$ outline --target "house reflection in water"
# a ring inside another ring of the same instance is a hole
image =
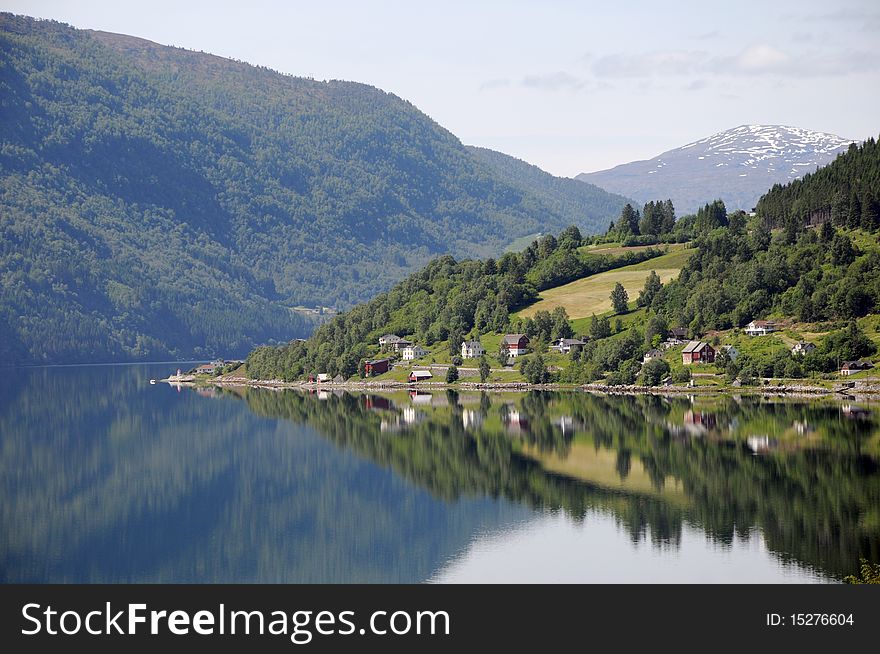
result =
[[[577,429],[581,426],[580,422],[575,420],[572,416],[564,415],[555,420],[553,424],[559,427],[563,436],[567,436],[570,434],[574,434]]]
[[[520,413],[518,409],[514,408],[509,408],[506,412],[502,412],[502,421],[509,434],[517,435],[529,432],[529,421],[526,415]]]
[[[371,395],[366,395],[364,398],[364,407],[370,410],[389,410],[393,407],[389,399],[379,396]]]
[[[843,404],[841,407],[841,413],[846,417],[856,419],[866,418],[870,416],[870,411],[866,408],[851,404]]]
[[[747,438],[747,444],[754,454],[766,452],[776,448],[778,443],[776,439],[772,439],[766,435],[755,435]]]
[[[396,415],[392,418],[383,419],[380,424],[380,430],[383,432],[395,432],[400,431],[419,423],[425,418],[425,414],[412,406],[407,406],[402,409],[400,414]]]
[[[483,424],[483,413],[480,411],[466,408],[462,410],[462,422],[465,429],[477,429]]]
[[[792,424],[793,428],[798,435],[802,436],[806,435],[815,431],[815,427],[811,424],[805,421],[797,420]]]

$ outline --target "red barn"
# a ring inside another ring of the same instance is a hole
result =
[[[682,351],[682,363],[686,365],[697,363],[713,363],[715,360],[715,350],[707,343],[699,341],[690,341]]]
[[[390,360],[386,358],[386,359],[371,360],[365,361],[364,368],[366,376],[375,376],[387,372],[390,367]]]

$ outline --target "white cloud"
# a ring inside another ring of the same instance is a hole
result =
[[[593,64],[593,73],[600,78],[638,78],[697,75],[780,75],[794,77],[812,77],[837,76],[876,70],[880,64],[880,54],[875,52],[853,51],[841,51],[832,53],[813,51],[794,54],[767,44],[759,44],[747,48],[733,55],[711,57],[701,51],[661,51],[637,54],[615,54],[602,57]]]

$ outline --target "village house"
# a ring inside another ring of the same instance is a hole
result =
[[[418,344],[415,344],[404,347],[401,351],[403,361],[404,360],[414,360],[423,357],[428,354],[428,351]]]
[[[574,350],[578,350],[583,348],[585,344],[584,340],[578,339],[561,338],[554,342],[554,343],[551,347],[562,354],[567,354]]]
[[[432,373],[428,370],[412,370],[408,378],[411,383],[422,381],[428,381],[433,377]]]
[[[689,333],[687,327],[677,327],[669,330],[667,334],[667,341],[676,343],[685,341],[688,337]]]
[[[392,334],[387,334],[382,336],[378,340],[379,346],[382,348],[387,348],[391,346],[401,340],[399,336]]]
[[[326,383],[331,381],[331,375],[327,373],[319,373],[317,376],[317,382],[320,383]]]
[[[663,355],[662,351],[658,349],[650,349],[644,354],[643,359],[643,363],[647,363],[650,361],[658,359],[662,359]]]
[[[366,376],[373,376],[385,373],[390,369],[390,360],[386,358],[385,359],[369,360],[364,362],[364,371]]]
[[[391,349],[396,352],[402,352],[405,348],[413,346],[414,344],[413,342],[403,338],[401,338],[391,345]]]
[[[728,360],[733,361],[737,359],[739,355],[739,351],[735,346],[731,345],[721,345],[720,350]]]
[[[529,338],[523,334],[507,334],[502,338],[501,347],[502,351],[506,351],[509,357],[515,357],[526,354],[529,342]]]
[[[695,363],[713,363],[715,359],[715,350],[707,343],[700,341],[689,341],[682,351],[682,364],[687,365]]]
[[[791,353],[794,355],[798,355],[803,356],[812,352],[816,349],[816,346],[812,343],[804,341],[800,341],[792,348]]]
[[[461,348],[461,354],[463,358],[477,358],[483,356],[485,352],[484,348],[479,340],[472,340],[468,341],[463,341]]]
[[[745,333],[750,336],[763,336],[771,333],[777,331],[777,327],[776,322],[764,320],[756,320],[749,323],[744,330]]]
[[[215,374],[218,366],[214,363],[207,364],[198,365],[195,370],[196,374],[207,374],[211,375]]]
[[[873,364],[868,361],[847,361],[842,364],[839,371],[841,376],[849,376],[857,373],[861,371],[873,368]]]

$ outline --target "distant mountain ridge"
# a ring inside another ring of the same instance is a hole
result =
[[[640,202],[659,199],[671,198],[679,215],[691,213],[704,204],[720,197],[730,209],[751,210],[765,191],[776,183],[786,183],[831,162],[854,141],[831,134],[780,125],[741,125],[663,153],[649,160],[626,163],[607,170],[577,175],[576,179],[594,184],[611,192],[633,197]]]
[[[488,166],[504,180],[524,192],[533,196],[556,214],[566,217],[570,224],[579,225],[587,225],[587,232],[595,231],[600,232],[607,228],[605,221],[627,203],[635,202],[630,198],[608,192],[591,183],[553,175],[532,164],[512,156],[489,149],[473,146],[466,147],[475,157]]]
[[[291,307],[322,305],[344,309],[385,290],[435,256],[482,257],[499,255],[513,240],[536,232],[559,231],[574,221],[586,233],[601,231],[620,210],[618,197],[593,189],[600,208],[575,212],[543,190],[540,197],[520,182],[510,182],[408,101],[361,83],[304,79],[212,55],[163,46],[136,37],[75,29],[67,25],[3,13],[0,17],[0,279],[0,359],[7,362],[70,362],[244,355],[256,344],[306,335],[312,325]]]

